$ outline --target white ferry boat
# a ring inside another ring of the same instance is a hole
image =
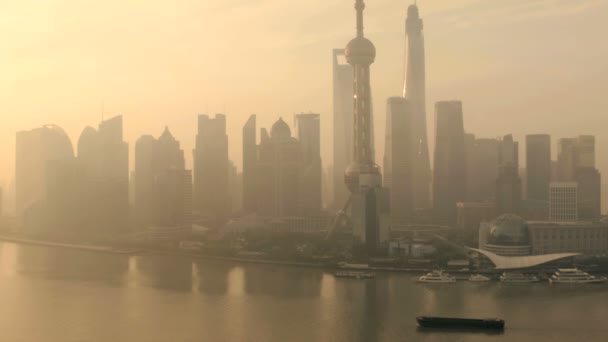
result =
[[[421,276],[416,279],[417,282],[428,283],[454,283],[456,282],[456,278],[448,274],[441,271],[433,271],[425,275]]]
[[[508,283],[528,283],[539,282],[540,280],[537,276],[533,275],[524,275],[523,273],[519,272],[504,272],[500,277],[501,282]]]
[[[479,274],[474,274],[469,277],[469,281],[474,282],[486,282],[491,280],[490,278]]]
[[[553,284],[592,284],[605,283],[608,279],[605,277],[598,277],[594,276],[575,268],[571,269],[559,269],[549,278],[549,282]]]

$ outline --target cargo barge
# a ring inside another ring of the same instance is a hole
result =
[[[505,325],[504,320],[492,318],[484,319],[454,318],[422,316],[416,318],[420,327],[425,328],[454,329],[480,329],[499,330],[503,330]]]

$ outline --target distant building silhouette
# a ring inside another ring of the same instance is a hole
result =
[[[85,209],[88,218],[87,227],[97,233],[108,233],[123,231],[127,228],[129,216],[129,154],[128,145],[123,139],[123,126],[122,115],[100,122],[98,131],[91,127],[85,128],[81,134],[78,144],[78,159],[84,172],[87,194],[81,200],[86,203]]]
[[[558,158],[557,162],[558,172],[557,171],[559,181],[565,182],[574,181],[577,168],[595,168],[595,136],[583,135],[575,138],[563,138],[558,141]]]
[[[477,138],[472,134],[465,134],[466,164],[466,188],[466,197],[468,202],[488,201],[494,198],[495,192],[495,184],[498,177],[498,149],[499,142],[497,139]]]
[[[436,103],[436,134],[433,188],[434,214],[439,221],[452,224],[456,222],[457,203],[465,200],[466,192],[466,171],[465,142],[462,103],[458,101],[445,101]]]
[[[387,102],[386,133],[385,139],[384,172],[384,185],[389,190],[391,214],[391,222],[393,227],[400,226],[406,226],[410,220],[415,208],[414,199],[414,187],[412,159],[409,157],[415,144],[412,135],[412,114],[409,101],[402,97],[390,97]]]
[[[431,190],[431,174],[429,150],[428,146],[426,116],[426,89],[425,66],[425,51],[423,29],[423,21],[420,17],[417,4],[409,5],[406,22],[406,69],[404,89],[404,95],[410,103],[412,114],[412,123],[411,127],[412,141],[417,143],[412,149],[410,164],[413,166],[414,192],[415,208],[431,208],[430,196]]]
[[[194,197],[195,209],[208,224],[219,226],[225,223],[230,212],[229,183],[228,175],[229,169],[228,144],[228,137],[226,133],[226,117],[222,114],[218,114],[213,118],[203,114],[198,116],[198,133],[196,137],[196,145],[193,151],[194,169]]]
[[[557,180],[563,183],[572,182],[578,184],[577,189],[577,199],[578,217],[583,220],[597,220],[601,215],[601,176],[595,165],[595,137],[590,135],[582,135],[575,138],[561,138],[558,143]]]
[[[148,135],[144,135],[138,139],[135,149],[135,215],[138,223],[144,227],[153,226],[168,226],[185,225],[190,223],[192,206],[192,176],[191,171],[185,169],[184,153],[179,143],[171,134],[167,127],[158,139]]]
[[[292,137],[290,127],[280,118],[272,127],[270,135],[263,128],[260,142],[257,163],[257,177],[260,191],[258,193],[258,214],[262,216],[278,217],[285,216],[297,216],[300,212],[300,184],[301,146],[299,141]]]
[[[242,137],[243,151],[242,149],[243,157],[243,183],[242,194],[243,200],[242,205],[244,213],[252,213],[257,211],[257,205],[258,201],[257,197],[258,193],[257,166],[257,136],[256,115],[251,115],[243,128]]]
[[[16,212],[18,217],[22,216],[26,210],[38,202],[43,201],[46,197],[46,173],[48,162],[53,161],[59,161],[72,160],[74,156],[72,144],[68,136],[60,127],[53,125],[48,125],[28,131],[21,131],[16,133],[16,157],[15,172]]]
[[[305,216],[318,215],[323,208],[322,201],[322,167],[320,141],[320,114],[297,114],[295,118],[298,139],[301,147],[300,204],[300,214]]]
[[[344,49],[334,49],[332,57],[333,63],[333,172],[333,208],[341,208],[347,200],[349,196],[349,192],[347,188],[344,184],[344,172],[352,161],[353,141],[353,71],[352,66],[346,63],[340,63],[340,57],[344,56]]]
[[[522,196],[522,182],[519,173],[519,146],[518,142],[514,141],[512,135],[506,135],[499,143],[499,174],[496,182],[495,193],[496,215],[511,214],[520,214]]]
[[[548,201],[549,195],[549,185],[551,181],[551,139],[550,135],[542,134],[526,135],[526,175],[527,179],[526,184],[527,189],[526,194],[526,198],[536,200]]]
[[[575,180],[578,186],[577,189],[577,197],[578,217],[580,220],[591,221],[598,221],[601,217],[601,176],[598,170],[593,167],[579,167],[575,174]]]

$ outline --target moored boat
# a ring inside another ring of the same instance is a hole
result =
[[[426,283],[454,283],[456,282],[456,278],[442,271],[433,271],[417,278],[416,280],[417,282]]]
[[[469,277],[469,281],[474,282],[486,282],[491,280],[490,278],[479,274],[474,274]]]
[[[427,328],[461,329],[485,329],[500,330],[504,329],[505,321],[501,319],[493,318],[482,319],[460,318],[434,317],[427,316],[421,316],[416,318],[420,327]]]
[[[549,278],[549,282],[553,284],[598,284],[605,283],[608,279],[608,278],[604,277],[597,277],[585,272],[575,268],[571,269],[559,269]]]
[[[500,277],[501,282],[508,283],[530,283],[539,282],[540,280],[537,276],[533,275],[526,275],[520,272],[504,272]]]

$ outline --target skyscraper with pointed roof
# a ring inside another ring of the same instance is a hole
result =
[[[137,221],[141,226],[165,224],[166,225],[185,224],[190,215],[191,207],[191,189],[191,171],[185,170],[184,153],[180,148],[180,144],[172,135],[167,126],[161,136],[157,139],[149,135],[144,135],[138,139],[135,149],[135,213]],[[167,183],[172,184],[181,189],[179,194],[175,193],[177,189],[166,186]],[[167,202],[162,199],[170,197],[174,198],[174,202]]]
[[[415,145],[412,151],[410,163],[413,167],[414,200],[416,208],[429,208],[431,204],[430,196],[431,186],[431,175],[430,160],[427,136],[425,58],[425,48],[423,30],[423,21],[420,17],[418,7],[415,3],[408,7],[406,23],[406,51],[405,72],[403,94],[410,102],[412,114],[411,134]]]

